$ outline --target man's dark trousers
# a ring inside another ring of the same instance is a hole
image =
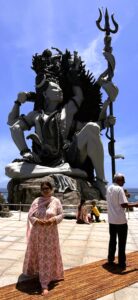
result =
[[[117,241],[117,236],[118,238],[118,262],[121,267],[124,267],[126,264],[126,256],[125,252],[127,237],[128,227],[127,223],[123,224],[109,224],[109,228],[110,238],[109,242],[108,259],[109,263],[111,263],[113,262],[115,258],[115,254]]]

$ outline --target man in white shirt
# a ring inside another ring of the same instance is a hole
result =
[[[114,265],[115,254],[117,241],[117,236],[118,238],[118,260],[119,266],[122,270],[126,268],[126,256],[125,252],[127,237],[128,226],[125,212],[125,208],[134,207],[138,207],[138,202],[134,202],[128,203],[128,201],[125,195],[123,188],[122,188],[125,182],[125,178],[123,174],[119,173],[114,175],[114,177],[113,184],[110,185],[107,190],[107,198],[108,212],[109,230],[110,238],[109,242],[108,257],[108,262],[110,266]]]

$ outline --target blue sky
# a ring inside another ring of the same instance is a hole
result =
[[[98,9],[103,7],[103,11],[107,7],[110,15],[114,13],[115,18],[119,24],[119,29],[118,33],[112,36],[113,53],[116,60],[116,65],[115,74],[113,80],[119,89],[119,94],[114,104],[114,115],[116,116],[115,135],[115,146],[116,154],[121,154],[125,156],[124,160],[120,159],[116,161],[116,171],[125,173],[126,179],[126,187],[138,187],[138,120],[137,122],[138,108],[137,90],[138,88],[138,36],[137,32],[138,22],[138,0],[120,0],[81,0],[77,1],[71,0],[26,0],[22,1],[18,0],[1,0],[0,21],[0,35],[1,41],[0,54],[1,68],[0,66],[1,94],[0,109],[1,113],[0,130],[1,141],[0,156],[0,187],[6,187],[9,180],[5,175],[5,166],[19,156],[19,152],[12,140],[7,123],[7,118],[8,114],[19,91],[33,91],[35,73],[30,69],[33,54],[42,52],[43,50],[52,46],[59,48],[63,51],[67,48],[71,51],[77,50],[85,61],[88,69],[93,72],[96,79],[106,67],[106,63],[102,54],[104,34],[97,28],[95,22],[99,15]],[[105,133],[103,130],[103,141],[105,153],[105,169],[107,181],[111,182],[111,163],[107,148],[108,141],[105,137]],[[22,113],[29,112],[32,108],[32,104],[25,104]],[[103,95],[103,101],[107,98]]]

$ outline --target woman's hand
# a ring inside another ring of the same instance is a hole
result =
[[[44,222],[47,222],[45,224],[49,226],[49,225],[53,225],[56,224],[56,218],[54,217],[52,217]]]
[[[41,225],[45,225],[49,226],[55,224],[56,224],[56,218],[55,217],[51,217],[51,218],[47,220],[39,219],[37,217],[36,222],[37,223]]]
[[[44,225],[45,224],[45,220],[44,220],[37,218],[36,220],[36,224],[37,223],[41,225]]]

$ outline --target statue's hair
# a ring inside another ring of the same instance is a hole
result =
[[[72,88],[75,84],[80,86],[82,90],[85,99],[75,117],[78,120],[83,122],[94,121],[98,121],[99,115],[102,107],[101,96],[100,87],[96,82],[94,77],[93,74],[88,71],[86,71],[86,67],[83,61],[81,59],[79,67],[77,71],[74,71],[73,68],[71,70],[69,63],[69,59],[71,58],[71,54],[67,49],[65,53],[62,57],[61,68],[61,73],[59,77],[59,82],[62,89],[63,90],[64,100],[66,103],[72,96],[73,98],[73,92]]]
[[[80,62],[78,68],[75,68],[75,64],[71,63],[72,53],[66,49],[65,54],[58,50],[58,55],[53,55],[52,57],[52,52],[47,49],[43,51],[42,55],[34,54],[32,61],[32,69],[36,72],[37,76],[39,72],[45,73],[48,80],[54,81],[58,82],[63,92],[63,103],[58,106],[61,107],[64,105],[74,96],[73,91],[73,85],[79,85],[83,91],[84,100],[78,112],[76,113],[75,118],[77,120],[83,122],[93,121],[94,122],[98,121],[99,115],[102,109],[102,105],[100,87],[96,81],[92,73],[86,71],[86,67],[83,61],[80,58]],[[56,59],[58,60],[58,64],[56,64]]]

